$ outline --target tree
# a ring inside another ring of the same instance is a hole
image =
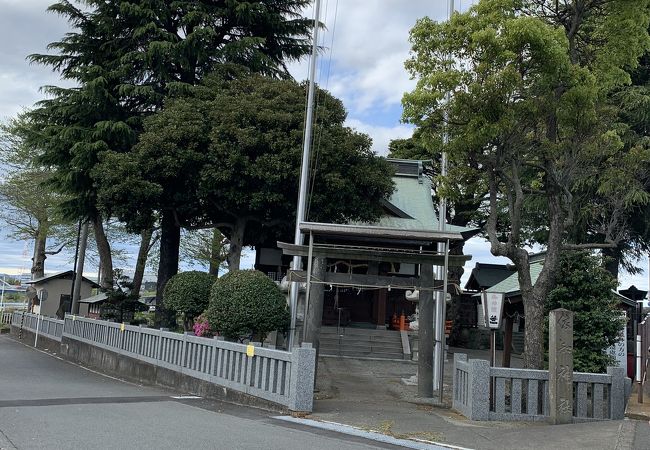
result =
[[[564,308],[574,312],[573,341],[574,369],[579,372],[604,373],[612,361],[606,350],[617,342],[622,325],[624,325],[615,292],[617,286],[615,278],[602,267],[599,258],[587,252],[565,252],[560,259],[560,269],[563,275],[559,279],[554,289],[549,294],[545,306],[546,316],[551,309]]]
[[[201,314],[207,308],[210,298],[210,292],[213,285],[218,278],[208,273],[196,271],[179,272],[170,279],[165,288],[163,296],[163,300],[165,307],[183,315],[183,323],[185,331],[190,331],[193,326],[195,317]]]
[[[626,201],[627,183],[619,183],[622,196],[609,196],[610,201],[614,201],[614,207],[601,200],[601,208],[584,211],[588,218],[596,214],[606,215],[608,211],[613,211],[617,220],[626,225],[620,229],[624,234],[615,247],[603,249],[603,265],[617,280],[620,268],[631,274],[638,274],[642,272],[636,263],[650,251],[650,204],[641,204],[633,203],[621,208],[617,203]],[[639,67],[628,69],[631,77],[631,84],[622,86],[611,94],[608,100],[618,112],[617,117],[617,125],[624,145],[629,149],[647,149],[650,145],[648,134],[650,127],[650,117],[648,113],[650,106],[650,52],[646,51],[639,61]],[[646,192],[650,190],[649,161],[636,158],[638,152],[630,151],[631,157],[621,162],[629,166],[625,172],[634,174],[633,178],[644,185]],[[589,226],[589,221],[578,220],[573,228],[571,233],[581,233],[584,239],[602,243],[604,237],[597,227]],[[594,198],[602,198],[601,194],[593,191],[583,193]]]
[[[616,111],[607,100],[609,93],[631,82],[626,68],[635,67],[638,59],[650,43],[647,31],[649,16],[648,1],[611,2],[604,0],[547,1],[482,0],[467,13],[454,15],[449,23],[436,23],[426,18],[419,21],[411,32],[413,55],[406,67],[418,79],[416,89],[404,97],[404,118],[438,136],[448,134],[449,142],[445,147],[452,166],[476,175],[487,188],[489,214],[486,229],[493,255],[508,257],[516,266],[525,309],[526,323],[524,363],[526,367],[542,368],[544,352],[544,302],[555,282],[561,252],[566,249],[613,246],[620,237],[618,222],[602,229],[607,234],[601,243],[570,242],[567,231],[580,212],[591,209],[590,197],[578,195],[585,182],[594,185],[603,196],[625,198],[624,205],[643,204],[649,197],[633,174],[626,172],[632,159],[648,159],[647,150],[625,148],[614,124]],[[534,285],[531,281],[527,246],[534,242],[542,243],[547,250],[543,269]],[[453,94],[449,102],[444,101],[448,91]],[[625,192],[617,187],[624,182]]]
[[[142,118],[161,108],[166,96],[181,94],[222,63],[235,62],[266,74],[287,77],[286,62],[298,59],[310,51],[308,37],[313,22],[299,15],[309,0],[265,0],[257,2],[232,1],[224,2],[179,0],[172,2],[79,0],[73,3],[66,0],[54,4],[48,9],[68,19],[73,30],[60,40],[49,45],[55,54],[30,56],[32,61],[47,65],[60,72],[62,77],[77,82],[78,88],[47,88],[52,98],[42,101],[34,115],[44,127],[39,142],[46,152],[41,160],[54,168],[54,187],[72,196],[65,209],[69,214],[91,219],[100,238],[102,212],[97,209],[97,164],[102,154],[108,152],[124,155],[126,161],[141,129]],[[162,294],[165,283],[178,269],[178,249],[181,224],[172,209],[164,208],[159,212],[161,232],[158,295]],[[109,279],[110,249],[107,241],[101,239],[100,251],[105,260],[102,265]],[[142,215],[134,231],[151,228],[155,218]]]
[[[131,322],[134,318],[135,312],[141,312],[146,310],[147,306],[138,301],[138,294],[132,290],[133,285],[129,277],[125,276],[121,269],[116,269],[112,278],[114,285],[111,290],[106,291],[107,299],[102,305],[100,309],[100,317],[105,320],[111,320],[119,322]]]
[[[258,271],[250,270],[234,270],[221,277],[215,282],[210,295],[210,303],[205,315],[212,329],[229,339],[248,339],[263,342],[269,332],[277,330],[284,332],[289,327],[290,318],[285,296],[274,282],[264,274]]]
[[[57,207],[64,197],[50,190],[43,190],[42,185],[50,179],[49,169],[34,162],[40,151],[26,143],[26,136],[33,131],[33,125],[24,114],[0,126],[0,161],[5,169],[5,176],[0,182],[0,197],[3,207],[0,211],[0,218],[9,228],[9,237],[21,240],[34,240],[31,274],[33,279],[42,278],[45,273],[45,259],[50,255],[59,253],[71,240],[65,238],[63,227],[66,223],[57,213]],[[47,245],[48,238],[53,239],[55,243],[54,249]]]
[[[298,191],[304,115],[305,88],[296,82],[260,76],[235,69],[236,77],[232,78],[232,71],[216,73],[195,90],[195,96],[172,101],[160,112],[145,121],[145,131],[134,151],[128,155],[106,154],[103,162],[109,169],[103,171],[103,193],[107,204],[116,205],[112,211],[129,224],[158,210],[169,209],[177,222],[189,227],[217,227],[229,238],[228,261],[230,270],[238,270],[242,247],[292,235]],[[321,98],[317,112],[319,119],[315,132],[319,139],[315,150],[309,220],[343,222],[351,220],[372,220],[381,214],[380,200],[390,195],[393,189],[389,165],[370,151],[370,138],[343,126],[346,114],[341,102],[324,91],[319,91]]]
[[[226,267],[226,260],[228,252],[228,239],[216,228],[206,229],[188,231],[181,236],[180,252],[181,258],[186,264],[208,267],[208,273],[215,276],[219,276],[219,270]]]

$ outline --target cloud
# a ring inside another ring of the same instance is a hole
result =
[[[31,53],[47,53],[47,45],[63,37],[69,29],[66,20],[54,14],[46,12],[47,7],[51,4],[52,0],[0,0],[0,40],[3,44],[0,56],[0,120],[4,120],[31,106],[44,97],[38,90],[45,85],[62,85],[57,74],[49,68],[29,63],[26,58]]]
[[[436,19],[443,19],[446,15],[446,2],[430,2],[422,0],[410,0],[406,8],[404,0],[366,0],[362,2],[352,0],[326,1],[321,18],[327,28],[321,35],[320,44],[326,49],[319,60],[326,68],[320,71],[318,82],[344,101],[348,108],[355,111],[361,111],[395,105],[399,105],[403,94],[412,88],[413,84],[403,66],[411,48],[408,41],[409,31],[418,19],[427,15]],[[291,65],[293,75],[299,79],[307,78],[306,63]],[[329,80],[326,78],[327,68],[331,61]],[[312,18],[313,13],[310,8],[305,14]]]
[[[392,139],[407,138],[412,135],[412,127],[410,126],[401,124],[390,127],[379,126],[375,125],[355,119],[348,119],[345,124],[356,130],[367,134],[372,137],[373,141],[372,150],[380,156],[386,156],[388,152],[388,144]]]

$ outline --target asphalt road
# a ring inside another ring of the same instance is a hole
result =
[[[392,445],[275,419],[271,413],[198,398],[173,398],[186,394],[132,384],[98,374],[17,342],[6,336],[0,336],[0,449],[269,449],[338,449],[401,448]]]

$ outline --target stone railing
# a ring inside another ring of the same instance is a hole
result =
[[[545,420],[549,419],[549,371],[490,367],[487,360],[467,360],[466,354],[454,354],[453,408],[472,420],[526,421]],[[608,368],[607,374],[573,373],[574,400],[573,405],[573,422],[623,418],[629,383],[622,368]],[[489,400],[492,385],[493,400]]]
[[[315,350],[308,344],[289,352],[229,342],[217,338],[211,339],[109,322],[70,316],[66,316],[63,332],[63,338],[76,340],[196,378],[246,394],[286,406],[289,410],[308,412],[312,411],[315,368]]]
[[[11,325],[15,327],[20,327],[22,321],[22,327],[35,333],[38,329],[38,334],[45,336],[53,340],[60,342],[62,338],[64,321],[44,316],[40,316],[36,314],[26,313],[19,311],[15,311],[12,316]]]

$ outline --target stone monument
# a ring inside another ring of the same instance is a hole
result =
[[[572,423],[573,403],[573,312],[565,309],[555,309],[549,313],[549,381],[550,423],[555,424],[563,424]]]

